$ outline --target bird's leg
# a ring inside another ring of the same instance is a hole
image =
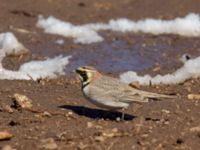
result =
[[[124,121],[124,112],[122,112],[121,121]]]
[[[122,111],[121,114],[122,112],[121,121],[124,121],[125,114],[124,110],[125,112],[125,108],[122,108]]]

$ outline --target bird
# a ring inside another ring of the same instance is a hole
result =
[[[75,71],[76,75],[77,74],[81,81],[81,87],[83,94],[86,98],[88,100],[95,105],[101,108],[107,109],[111,111],[115,111],[120,109],[123,110],[122,113],[121,120],[124,120],[124,110],[129,107],[130,104],[135,103],[145,103],[149,101],[149,99],[156,99],[169,98],[173,98],[176,96],[160,94],[145,91],[137,89],[132,87],[128,84],[124,83],[117,78],[112,77],[101,74],[98,70],[93,67],[89,66],[81,66],[83,67],[78,67]]]

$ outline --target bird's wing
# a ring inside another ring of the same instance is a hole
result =
[[[174,96],[171,96],[160,94],[144,91],[133,88],[126,84],[119,81],[118,79],[110,77],[105,77],[105,76],[101,79],[103,80],[98,80],[98,87],[96,87],[96,91],[102,91],[98,93],[103,97],[108,97],[114,101],[118,101],[128,103],[136,102],[137,103],[141,103],[148,102],[148,99],[151,98],[157,99],[164,98],[174,98]]]
[[[116,100],[121,102],[130,103],[134,102],[137,103],[143,103],[148,102],[148,98],[146,97],[145,97],[136,91],[134,92],[133,90],[125,89],[121,89],[121,90],[114,92],[112,92],[112,96],[115,97]]]
[[[148,102],[148,97],[147,97],[144,95],[143,95],[139,92],[140,90],[135,89],[131,87],[127,84],[122,82],[119,80],[115,78],[114,86],[110,88],[112,92],[114,97],[115,96],[118,101],[120,101],[128,103],[133,103],[131,102],[139,103],[143,103]]]
[[[96,99],[101,99],[103,101],[111,101],[115,102],[130,103],[141,103],[148,102],[148,98],[144,97],[138,93],[133,93],[132,91],[124,90],[125,91],[121,90],[117,90],[112,88],[112,87],[108,89],[104,88],[96,87],[94,86],[90,88],[90,92],[87,94],[89,94],[91,98]]]

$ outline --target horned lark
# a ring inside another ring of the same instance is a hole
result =
[[[75,71],[78,75],[81,80],[82,84],[82,90],[86,98],[92,103],[99,107],[105,108],[111,110],[124,109],[128,107],[131,103],[143,103],[148,102],[149,98],[155,99],[168,98],[172,98],[175,96],[172,96],[160,94],[139,90],[129,86],[129,85],[120,81],[119,79],[103,75],[96,70],[95,68],[87,66],[83,66],[76,69]],[[124,112],[122,112],[122,121],[124,118]]]

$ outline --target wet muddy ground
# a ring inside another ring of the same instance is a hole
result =
[[[0,141],[0,146],[10,145],[14,149],[24,150],[47,149],[99,149],[97,150],[133,149],[199,149],[200,145],[200,100],[188,100],[187,95],[191,93],[199,93],[200,85],[200,80],[196,79],[187,81],[183,84],[170,86],[162,86],[140,87],[145,90],[167,94],[174,94],[179,95],[177,99],[152,102],[142,105],[135,104],[130,106],[126,112],[125,121],[120,122],[115,119],[122,115],[119,113],[112,113],[98,108],[86,101],[81,92],[80,84],[71,71],[78,66],[85,65],[91,65],[99,69],[105,74],[118,77],[120,73],[129,70],[134,70],[142,74],[148,73],[154,75],[158,73],[162,74],[172,72],[182,65],[180,58],[183,54],[188,53],[194,57],[200,56],[200,38],[188,38],[175,35],[161,35],[157,36],[146,34],[125,34],[110,32],[101,32],[101,35],[106,39],[102,42],[88,45],[74,44],[72,39],[54,35],[46,34],[35,26],[39,14],[46,16],[52,15],[63,20],[71,22],[75,24],[82,24],[94,22],[106,22],[112,18],[126,17],[134,20],[149,17],[167,19],[172,19],[178,16],[184,16],[191,12],[199,13],[200,3],[194,0],[189,1],[185,0],[170,0],[166,1],[154,0],[130,0],[118,1],[110,0],[96,1],[88,0],[84,1],[76,0],[72,1],[58,0],[21,0],[16,2],[9,0],[0,0],[0,32],[4,32],[9,31],[14,32],[16,36],[25,46],[31,50],[30,54],[19,57],[8,57],[3,61],[3,65],[7,68],[16,70],[24,62],[35,59],[42,59],[59,55],[72,55],[72,59],[66,69],[67,75],[54,80],[24,81],[16,81],[0,80],[0,131],[7,131],[15,136],[8,140]],[[33,110],[26,110],[13,108],[13,94],[18,93],[28,96],[33,102]],[[62,46],[54,42],[59,39],[63,39],[65,42]],[[23,33],[18,29],[24,29],[30,32]],[[7,108],[11,105],[11,110]]]

